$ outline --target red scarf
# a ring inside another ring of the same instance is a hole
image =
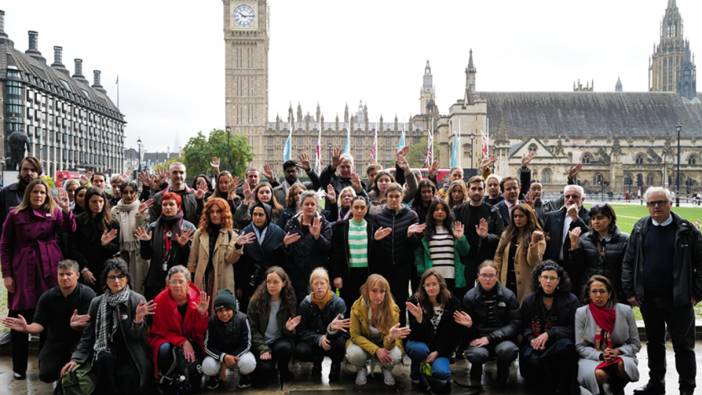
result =
[[[595,345],[600,344],[601,349],[608,348],[613,348],[611,333],[613,332],[616,318],[616,312],[614,308],[598,307],[592,301],[589,305],[590,311],[594,319],[596,324],[604,333],[599,333],[595,335]],[[603,369],[609,366],[616,365],[621,360],[620,356],[609,361],[604,361],[597,365],[595,369]]]
[[[613,332],[615,323],[616,316],[616,312],[614,308],[599,307],[591,302],[589,306],[590,311],[598,327],[609,333]]]

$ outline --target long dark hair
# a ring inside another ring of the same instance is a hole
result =
[[[233,178],[232,174],[228,171],[224,170],[217,174],[214,189],[212,196],[222,198],[226,200],[228,197],[228,191],[222,192],[219,189],[219,184],[220,178],[225,177],[229,177],[231,183],[232,181],[233,183]]]
[[[440,286],[440,290],[437,296],[437,303],[441,305],[445,305],[450,301],[452,294],[448,288],[445,280],[436,269],[430,268],[422,274],[418,287],[414,295],[418,302],[426,314],[433,315],[433,307],[429,299],[429,297],[424,288],[424,284],[430,276],[434,276],[437,280]]]
[[[101,218],[101,231],[109,228],[112,222],[111,209],[109,200],[104,192],[97,189],[98,188],[90,187],[87,191],[84,200],[85,210],[92,218],[92,213],[89,204],[90,199],[94,196],[98,196],[102,198],[104,202],[102,211],[95,216]]]
[[[436,194],[436,187],[432,181],[428,179],[421,179],[418,183],[416,192],[412,202],[412,207],[416,212],[418,207],[422,207],[423,203],[421,196],[422,189],[427,188],[432,188],[432,195],[435,196]]]
[[[441,226],[442,224],[451,235],[452,229],[452,225],[454,221],[454,215],[447,202],[440,199],[433,199],[427,211],[427,214],[425,222],[426,226],[426,235],[427,239],[431,239],[436,233],[436,226],[437,224],[433,217],[433,214],[439,206],[443,207],[443,208],[446,213],[446,218],[442,222]]]
[[[511,218],[510,223],[504,231],[508,235],[510,239],[513,239],[520,236],[519,231],[514,224],[513,216],[518,209],[527,219],[527,223],[521,233],[521,240],[517,240],[525,246],[530,243],[531,234],[536,230],[542,231],[542,229],[534,211],[529,205],[522,203],[515,206],[510,214]],[[506,244],[504,244],[501,251],[498,251],[499,254],[502,254]]]
[[[268,275],[272,273],[276,273],[284,283],[281,293],[280,298],[283,304],[291,315],[294,315],[296,310],[296,297],[295,292],[288,276],[284,269],[279,266],[273,266],[267,269],[263,277],[263,281],[258,286],[251,298],[250,305],[256,310],[267,315],[270,311],[270,295],[267,290],[266,280]]]
[[[545,271],[556,271],[559,279],[559,284],[554,293],[569,293],[571,290],[571,281],[566,271],[558,264],[552,260],[546,260],[539,264],[533,269],[532,276],[532,287],[535,292],[542,292],[539,280],[541,273]]]
[[[592,218],[597,215],[601,215],[606,217],[610,219],[609,229],[608,229],[610,233],[614,233],[616,226],[616,215],[614,209],[607,203],[599,203],[592,206],[589,212],[589,217]]]

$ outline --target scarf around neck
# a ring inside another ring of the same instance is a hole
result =
[[[324,310],[324,309],[328,303],[332,300],[333,296],[333,294],[331,290],[327,290],[327,292],[321,299],[317,299],[314,292],[310,293],[311,298],[311,302],[317,306],[320,310]]]
[[[108,336],[111,339],[118,329],[121,318],[118,305],[128,302],[130,294],[130,289],[128,285],[114,295],[108,288],[105,292],[99,306],[95,323],[96,338],[95,343],[93,348],[94,352],[94,357],[97,358],[101,352],[109,351]],[[107,329],[108,323],[108,314],[111,314],[111,327]]]
[[[597,326],[604,330],[605,332],[612,333],[614,329],[616,318],[616,312],[614,308],[600,307],[591,302],[589,305],[589,309]]]
[[[122,249],[129,251],[136,251],[139,247],[139,241],[135,239],[134,234],[136,227],[136,217],[140,203],[138,199],[129,204],[124,204],[121,199],[114,208],[116,218],[120,226],[120,240]]]

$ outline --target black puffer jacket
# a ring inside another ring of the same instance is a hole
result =
[[[433,309],[429,310],[426,306],[422,306],[423,314],[422,324],[418,323],[416,319],[412,314],[408,314],[411,333],[407,339],[427,344],[430,352],[438,351],[440,357],[450,357],[467,332],[465,328],[454,321],[453,316],[454,312],[460,309],[460,304],[455,298],[451,298],[445,306],[436,330],[434,330],[431,319],[435,315]],[[408,301],[414,304],[418,303],[416,297],[412,296]]]
[[[377,214],[372,217],[372,222],[376,229],[381,227],[392,228],[393,232],[382,240],[374,241],[373,248],[373,268],[387,273],[389,267],[411,269],[414,263],[414,256],[412,244],[407,236],[407,230],[411,224],[418,223],[418,218],[416,213],[403,205],[398,212],[385,207]]]
[[[322,336],[326,334],[328,339],[332,339],[338,337],[347,337],[347,334],[342,331],[338,331],[330,334],[327,330],[329,325],[339,314],[345,316],[347,309],[344,300],[334,294],[331,299],[321,311],[318,306],[311,301],[311,296],[307,295],[300,304],[298,313],[301,317],[301,321],[297,331],[300,340],[313,345],[318,345]]]
[[[495,285],[497,300],[495,310],[495,319],[500,322],[500,326],[491,326],[487,323],[488,319],[488,308],[484,301],[484,289],[479,285],[475,286],[467,292],[463,299],[463,303],[464,311],[470,315],[474,323],[471,329],[471,338],[477,338],[485,336],[489,339],[491,344],[495,344],[505,340],[513,340],[516,336],[520,327],[519,304],[515,295],[512,291],[504,287],[498,283]]]
[[[571,266],[582,267],[584,271],[584,284],[592,276],[597,274],[606,276],[612,283],[619,302],[625,302],[621,281],[622,271],[622,262],[628,243],[629,237],[626,233],[621,233],[617,227],[611,230],[610,238],[600,241],[598,233],[592,231],[581,235],[579,247],[571,250],[569,256],[571,262]],[[582,297],[582,290],[575,290],[576,296]]]
[[[702,300],[702,236],[692,223],[671,212],[676,230],[675,239],[675,252],[672,258],[671,270],[673,270],[674,285],[673,290],[673,302],[675,306],[687,306],[691,303],[691,299]],[[635,295],[640,303],[645,300],[643,279],[641,277],[643,273],[643,242],[645,235],[651,225],[651,218],[647,216],[638,221],[633,228],[622,264],[622,284],[624,295],[628,298]]]
[[[248,320],[247,315],[238,310],[228,323],[221,322],[214,314],[209,320],[205,341],[205,350],[208,356],[212,357],[218,361],[222,360],[225,354],[241,357],[245,353],[251,351],[252,340],[250,326]]]
[[[299,302],[307,293],[309,277],[313,269],[317,267],[322,267],[329,268],[328,256],[331,245],[332,229],[329,222],[324,216],[320,215],[321,227],[319,239],[315,239],[309,232],[309,226],[303,226],[301,223],[301,214],[298,214],[289,221],[285,229],[285,233],[295,233],[300,234],[301,238],[296,242],[289,245],[285,250],[287,257],[286,264],[284,268],[288,274],[291,282],[294,288]]]

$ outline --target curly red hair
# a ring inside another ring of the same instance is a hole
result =
[[[180,210],[182,206],[182,199],[180,195],[174,192],[167,191],[162,194],[161,202],[162,202],[166,200],[175,200],[177,205]]]
[[[230,207],[227,201],[221,198],[214,197],[210,197],[207,201],[202,211],[198,225],[198,228],[203,231],[207,228],[210,223],[209,214],[209,210],[214,206],[218,207],[221,211],[222,220],[221,225],[223,229],[233,229],[233,219]]]

